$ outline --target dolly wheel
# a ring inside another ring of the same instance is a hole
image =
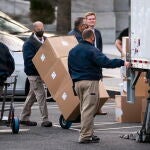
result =
[[[14,117],[12,121],[12,125],[11,126],[13,135],[14,134],[18,134],[20,125],[19,120],[19,118],[15,117]]]
[[[64,129],[69,129],[71,127],[72,123],[73,122],[67,121],[65,120],[63,116],[64,115],[60,115],[59,122],[60,126]]]

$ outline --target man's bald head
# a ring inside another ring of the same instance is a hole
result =
[[[41,21],[37,21],[33,23],[33,32],[37,34],[36,35],[39,37],[42,37],[44,32],[44,25]]]
[[[44,24],[40,21],[37,21],[33,23],[33,29],[37,28],[39,26],[43,26],[44,28]]]
[[[92,29],[88,28],[89,29],[85,29],[82,34],[83,39],[90,42],[90,43],[94,43],[95,39],[95,37],[94,33]]]

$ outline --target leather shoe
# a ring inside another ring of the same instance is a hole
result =
[[[97,112],[96,115],[107,115],[107,113],[105,112]]]
[[[32,126],[37,126],[37,122],[31,121],[21,121],[20,119],[20,123],[21,125]]]
[[[52,122],[48,121],[45,121],[41,123],[41,126],[44,127],[52,127]]]
[[[99,137],[93,135],[91,138],[87,139],[83,139],[79,141],[80,144],[84,144],[93,143],[99,143],[100,139]]]

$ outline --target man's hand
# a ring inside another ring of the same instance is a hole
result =
[[[131,63],[126,61],[124,63],[124,67],[125,65],[128,69],[131,65]]]

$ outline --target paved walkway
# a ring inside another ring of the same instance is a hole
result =
[[[38,107],[37,103],[33,106],[31,119],[37,121],[38,121],[38,126],[34,127],[30,127],[20,126],[20,130],[19,134],[14,134],[16,135],[11,134],[11,129],[5,126],[0,128],[0,150],[57,150],[112,150],[129,150],[127,149],[134,150],[148,150],[150,145],[148,144],[141,144],[134,141],[122,139],[120,137],[121,134],[136,133],[140,129],[141,125],[140,123],[119,123],[115,121],[115,106],[114,99],[112,99],[107,102],[103,108],[104,111],[108,112],[108,116],[96,116],[95,121],[95,134],[101,138],[100,143],[94,144],[80,144],[76,141],[78,141],[80,127],[80,123],[76,123],[72,124],[71,128],[67,130],[61,128],[59,124],[59,120],[60,112],[58,107],[55,102],[49,102],[48,105],[49,116],[54,126],[51,128],[44,128],[40,126],[41,122],[39,116],[40,116]],[[23,106],[23,102],[15,102],[15,116],[19,116]]]

